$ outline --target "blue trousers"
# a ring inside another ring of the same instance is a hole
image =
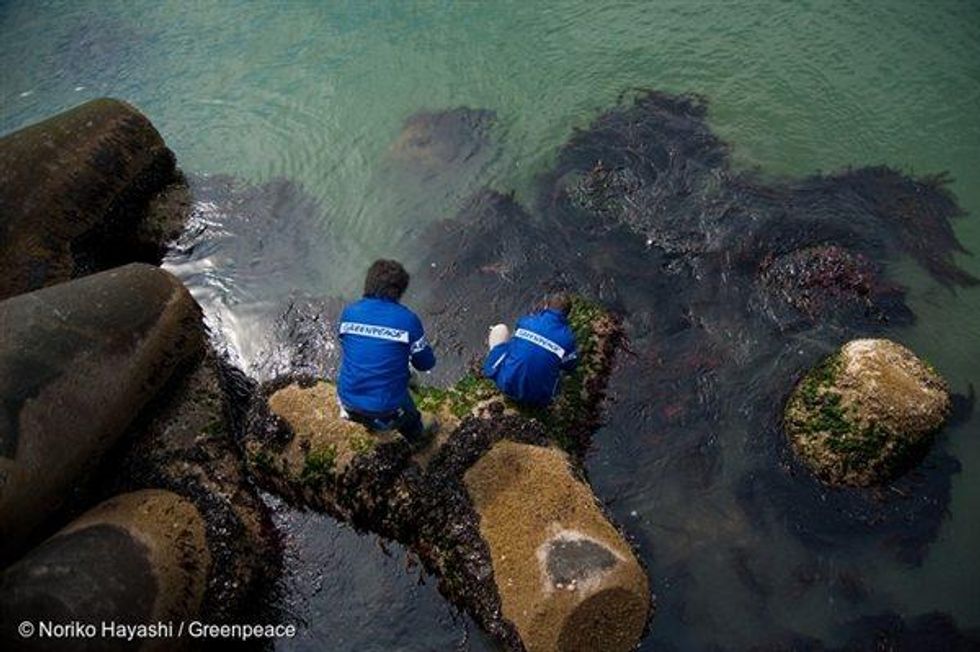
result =
[[[345,406],[351,419],[366,426],[369,430],[378,431],[396,429],[408,440],[413,441],[421,438],[424,429],[421,416],[410,395],[406,393],[406,396],[401,405],[395,411],[385,414],[373,414],[358,411]]]

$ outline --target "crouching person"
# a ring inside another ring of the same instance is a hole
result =
[[[340,318],[339,331],[342,353],[337,390],[342,410],[346,417],[362,424],[372,430],[398,430],[412,445],[421,445],[438,426],[434,419],[425,424],[409,393],[410,366],[417,370],[428,371],[436,365],[435,355],[427,340],[419,317],[399,302],[409,284],[409,275],[398,261],[381,259],[374,262],[367,272],[362,299],[345,307]]]
[[[570,297],[564,292],[547,295],[542,302],[538,311],[520,318],[512,336],[506,324],[497,324],[490,329],[488,344],[490,350],[483,365],[483,375],[493,380],[502,393],[518,403],[533,407],[546,407],[558,395],[561,371],[574,371],[578,361],[574,334],[569,324]]]

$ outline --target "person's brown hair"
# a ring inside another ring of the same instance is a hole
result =
[[[409,285],[410,277],[408,273],[398,261],[385,259],[378,259],[371,264],[366,276],[364,286],[364,297],[386,298],[397,301],[401,298]]]
[[[571,308],[571,297],[567,292],[561,291],[547,293],[541,301],[539,305],[539,310],[553,309],[558,311],[567,316]]]

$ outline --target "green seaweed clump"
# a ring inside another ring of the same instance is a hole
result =
[[[304,465],[300,476],[300,480],[307,485],[319,485],[327,481],[331,476],[335,465],[337,454],[336,446],[328,445],[324,449],[308,453],[304,461]]]
[[[492,381],[481,376],[476,371],[471,371],[466,374],[454,385],[447,389],[425,386],[412,389],[412,394],[418,408],[423,412],[438,413],[445,409],[458,418],[462,419],[469,415],[477,404],[500,395]]]
[[[377,440],[364,433],[354,433],[349,440],[349,446],[356,456],[357,455],[369,453],[374,450],[377,444]]]

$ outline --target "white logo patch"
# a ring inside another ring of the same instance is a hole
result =
[[[408,331],[387,327],[354,322],[342,322],[340,326],[340,335],[351,334],[364,336],[379,339],[404,343],[409,343],[409,335]]]
[[[560,359],[564,359],[565,355],[565,350],[555,342],[529,330],[521,328],[515,332],[514,337],[522,339],[538,346],[554,354]]]

